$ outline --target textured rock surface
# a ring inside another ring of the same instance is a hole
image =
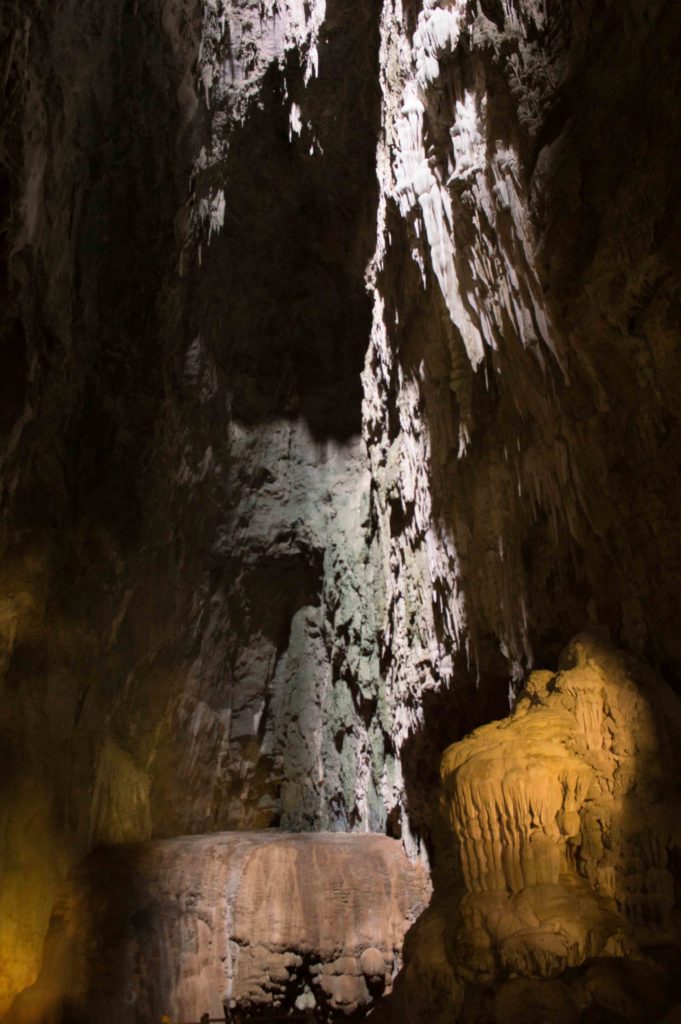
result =
[[[432,905],[417,924],[405,949],[407,968],[402,978],[394,1019],[518,1022],[522,1021],[661,1020],[681,996],[677,982],[681,952],[678,897],[681,806],[678,739],[681,722],[681,702],[646,665],[585,633],[565,648],[558,672],[532,672],[511,717],[482,726],[442,755],[442,798],[456,854],[450,879],[441,879]]]
[[[268,831],[253,833],[225,833],[98,850],[79,867],[54,914],[47,940],[44,969],[36,985],[21,995],[9,1014],[9,1021],[32,1022],[68,1019],[113,1022],[156,1021],[166,1012],[174,1020],[198,1020],[203,1012],[222,1018],[225,1006],[259,1009],[278,1007],[281,1012],[304,1008],[351,1014],[391,988],[400,963],[404,934],[429,901],[430,883],[426,869],[410,863],[398,842],[382,836],[292,835]]]
[[[457,956],[465,966],[482,975],[553,976],[596,956],[621,956],[634,951],[642,941],[678,943],[676,903],[676,852],[681,848],[678,734],[681,727],[681,706],[675,696],[648,671],[589,636],[575,639],[563,656],[559,673],[533,672],[511,718],[487,725],[445,751],[442,762],[443,798],[457,838],[466,895],[460,907],[463,923],[457,942]]]
[[[432,844],[439,752],[479,724],[501,716],[507,695],[534,662],[551,665],[567,637],[591,624],[603,627],[678,683],[679,482],[680,119],[679,23],[673,0],[625,0],[621,3],[515,0],[388,0],[370,5],[341,0],[94,0],[53,5],[9,0],[0,9],[0,173],[0,486],[1,490],[0,699],[0,1011],[36,976],[54,892],[70,865],[94,844],[232,828],[373,830],[401,836],[411,852]]]
[[[411,622],[400,615],[420,551],[430,584],[417,602],[426,678],[447,670],[449,656],[465,645],[486,675],[527,665],[537,653],[555,658],[567,634],[591,621],[606,623],[629,645],[668,662],[678,661],[672,594],[677,584],[678,536],[674,525],[679,482],[668,431],[679,429],[667,377],[678,374],[678,263],[668,244],[678,236],[678,167],[668,164],[668,140],[679,137],[680,125],[663,96],[678,94],[679,81],[673,59],[680,40],[670,4],[475,3],[384,4],[381,26],[382,133],[377,154],[381,189],[374,275],[375,322],[365,387],[369,450],[378,494],[385,498],[380,522],[395,565],[390,641],[399,672],[407,672]],[[644,565],[651,544],[660,546],[659,560]],[[651,128],[651,110],[658,105],[664,112]],[[662,191],[650,195],[651,172]]]

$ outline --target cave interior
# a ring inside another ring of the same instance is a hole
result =
[[[205,1020],[366,1020],[384,1024],[681,1024],[681,18],[674,0],[3,0],[0,24],[0,1023],[12,1024],[205,1024]]]

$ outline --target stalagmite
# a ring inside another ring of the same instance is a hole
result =
[[[465,889],[455,941],[455,958],[464,974],[486,980],[513,975],[548,979],[597,957],[639,957],[652,945],[678,944],[674,869],[676,853],[681,847],[681,790],[678,781],[681,764],[676,737],[681,726],[681,701],[645,666],[605,643],[585,634],[575,638],[562,655],[559,673],[533,672],[510,718],[483,726],[445,751],[442,761],[443,805],[455,835]]]

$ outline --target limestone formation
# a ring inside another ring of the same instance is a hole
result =
[[[159,1020],[164,1013],[178,1021],[197,1021],[204,1012],[221,1019],[227,1008],[288,1012],[305,1008],[350,1015],[390,989],[400,965],[404,934],[428,903],[431,886],[425,868],[409,863],[399,843],[386,837],[333,834],[293,835],[265,831],[256,833],[226,833],[99,849],[79,867],[55,911],[47,938],[44,969],[36,985],[19,996],[7,1019],[18,1024],[46,1024],[63,1018],[121,1024]]]
[[[645,957],[646,948],[665,946],[679,948],[677,896],[678,851],[681,847],[681,754],[678,749],[681,705],[675,695],[644,666],[595,638],[582,634],[565,650],[558,673],[533,672],[511,717],[482,727],[446,751],[442,760],[443,802],[454,832],[466,892],[458,907],[459,921],[454,940],[456,968],[460,975],[479,982],[506,977],[552,978],[597,957]]]

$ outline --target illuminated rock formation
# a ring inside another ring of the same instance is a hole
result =
[[[681,725],[681,705],[673,693],[644,666],[594,638],[582,634],[565,650],[558,673],[533,672],[511,717],[484,726],[447,750],[442,759],[443,803],[454,831],[466,893],[459,905],[460,922],[454,939],[456,964],[462,976],[484,980],[506,976],[553,977],[596,957],[641,956],[647,946],[679,946],[675,851],[681,850],[681,757],[677,739]]]
[[[431,886],[425,868],[409,863],[399,843],[386,837],[333,834],[291,835],[268,831],[256,833],[227,833],[100,849],[81,865],[56,910],[47,939],[45,967],[37,984],[19,997],[8,1018],[17,1024],[46,1024],[66,1012],[71,1018],[121,1024],[158,1020],[166,1012],[173,1020],[197,1021],[203,1013],[222,1018],[225,1008],[335,1010],[347,1016],[390,990],[400,963],[404,934],[428,903]]]
[[[383,1024],[430,1022],[437,1024],[579,1024],[614,1020],[629,1024],[675,1020],[681,1004],[681,934],[678,899],[681,834],[681,752],[678,746],[681,712],[680,700],[647,665],[593,635],[581,634],[562,653],[558,672],[532,672],[510,717],[482,726],[446,750],[441,761],[443,820],[433,901],[406,938],[405,964],[387,1014],[376,1018]]]

